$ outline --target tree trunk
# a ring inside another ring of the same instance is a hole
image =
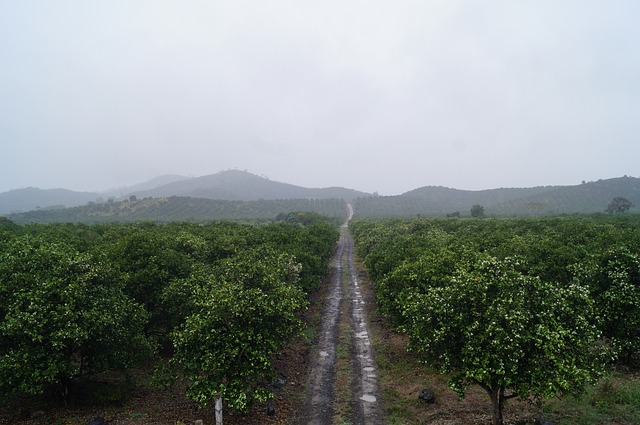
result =
[[[498,387],[491,388],[490,395],[493,409],[492,420],[492,425],[503,425],[503,418],[502,413],[504,405],[504,388],[500,386],[496,386]]]
[[[61,395],[62,399],[64,403],[65,407],[69,406],[71,399],[71,379],[66,377],[63,377],[59,379]]]
[[[215,406],[215,417],[216,425],[223,425],[222,404],[222,396],[220,396],[216,399]]]

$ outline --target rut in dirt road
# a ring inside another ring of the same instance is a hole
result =
[[[359,284],[353,256],[353,241],[346,224],[341,228],[340,244],[333,259],[330,286],[322,314],[322,324],[316,351],[312,358],[313,362],[309,380],[306,408],[300,425],[334,425],[336,396],[334,392],[338,347],[340,343],[339,328],[340,323],[348,323],[350,327],[350,342],[349,346],[351,371],[352,394],[348,402],[352,409],[347,422],[354,425],[383,425],[383,415],[378,388],[376,371],[369,334],[365,304]],[[348,302],[348,308],[341,308],[344,304]],[[349,317],[341,317],[341,309],[344,315]]]

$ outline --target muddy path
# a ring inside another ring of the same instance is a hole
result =
[[[340,242],[332,260],[330,285],[322,313],[321,326],[317,347],[312,355],[312,366],[308,382],[304,418],[300,421],[300,425],[334,425],[347,423],[354,425],[380,425],[384,422],[378,387],[376,369],[369,335],[367,315],[353,256],[353,241],[346,223],[341,228]]]

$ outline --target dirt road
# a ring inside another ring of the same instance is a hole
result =
[[[341,229],[340,243],[332,262],[330,286],[322,314],[322,321],[317,348],[312,358],[313,363],[309,380],[305,416],[300,425],[335,425],[348,423],[354,425],[383,425],[383,412],[381,406],[376,373],[368,327],[368,321],[364,301],[358,280],[353,255],[353,241],[346,223]],[[349,400],[343,400],[344,395],[340,395],[340,405],[348,404],[349,408],[336,413],[337,398],[335,389],[338,384],[344,393],[344,377],[340,377],[342,383],[336,384],[337,373],[336,369],[338,353],[349,353],[342,356],[350,356],[347,367],[341,366],[342,374],[347,370],[350,376],[346,379]]]

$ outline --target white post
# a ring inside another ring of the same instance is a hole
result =
[[[220,396],[216,399],[215,408],[215,415],[216,425],[223,425],[222,404],[222,397]]]

